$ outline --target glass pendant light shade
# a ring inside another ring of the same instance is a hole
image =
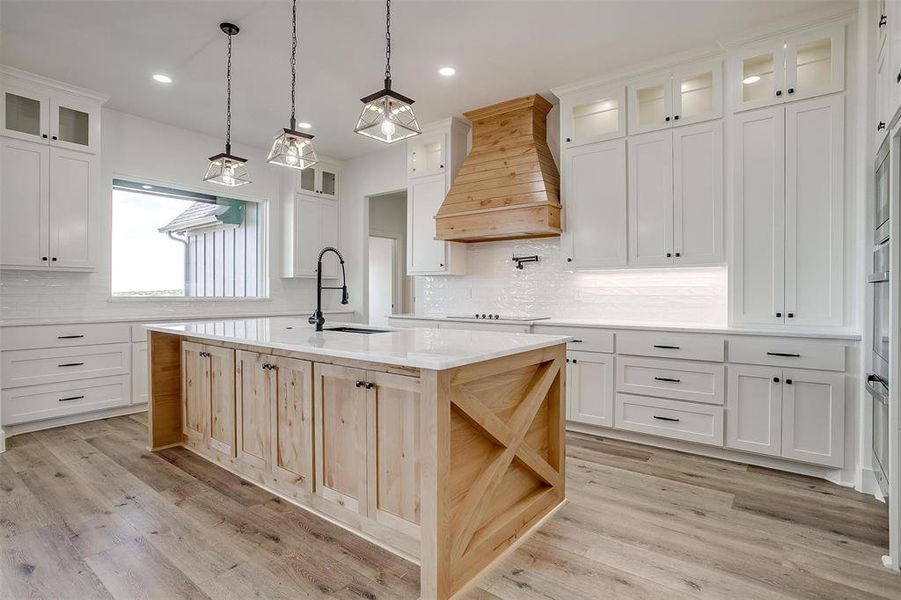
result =
[[[384,89],[360,100],[365,103],[354,132],[387,143],[398,141],[422,133],[412,108],[413,100],[390,90],[390,79],[386,79]]]
[[[276,136],[266,162],[273,164],[298,169],[306,169],[318,162],[312,143],[313,135],[297,131],[292,128],[285,128],[280,135]]]
[[[210,165],[203,180],[206,182],[214,183],[230,187],[236,187],[251,183],[248,172],[246,168],[246,159],[240,158],[232,155],[227,152],[210,157]]]

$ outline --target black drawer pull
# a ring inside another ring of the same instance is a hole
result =
[[[662,345],[654,344],[654,348],[660,349],[664,349],[679,350],[680,348],[679,346],[669,345]]]
[[[655,376],[654,379],[658,381],[675,383],[679,383],[682,381],[679,379],[665,377],[661,377]]]
[[[73,401],[77,400],[84,399],[85,396],[81,395],[80,396],[76,396],[63,398],[59,398],[58,401],[61,402]]]
[[[58,364],[58,367],[67,367],[82,366],[85,364],[82,362],[75,362],[71,363],[66,363]]]
[[[62,340],[65,339],[77,339],[84,338],[84,334],[79,334],[77,335],[67,335],[59,336],[56,338]]]
[[[796,353],[773,352],[771,352],[767,351],[769,352],[765,353],[769,356],[787,357],[798,358],[800,357],[800,354]]]
[[[653,418],[658,420],[670,422],[679,422],[678,418],[667,417],[663,416],[653,415]]]
[[[583,343],[583,340],[581,339],[572,339],[571,342],[574,343]]]

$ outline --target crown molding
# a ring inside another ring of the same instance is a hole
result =
[[[109,100],[110,96],[55,80],[19,69],[5,65],[0,64],[0,76],[18,79],[26,82],[51,88],[66,93],[73,94],[85,97],[103,104]]]

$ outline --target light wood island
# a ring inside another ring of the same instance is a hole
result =
[[[564,502],[565,337],[419,329],[370,334],[315,331],[297,319],[273,318],[148,325],[150,376],[150,449],[181,445],[235,473],[420,564],[422,599],[446,599],[459,593],[506,550]]]

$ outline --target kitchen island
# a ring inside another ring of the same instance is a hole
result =
[[[421,565],[421,598],[448,599],[462,590],[503,553],[564,502],[565,336],[449,330],[409,329],[366,333],[358,331],[315,331],[307,322],[289,318],[260,318],[147,325],[150,369],[150,449],[182,446],[275,493]]]

